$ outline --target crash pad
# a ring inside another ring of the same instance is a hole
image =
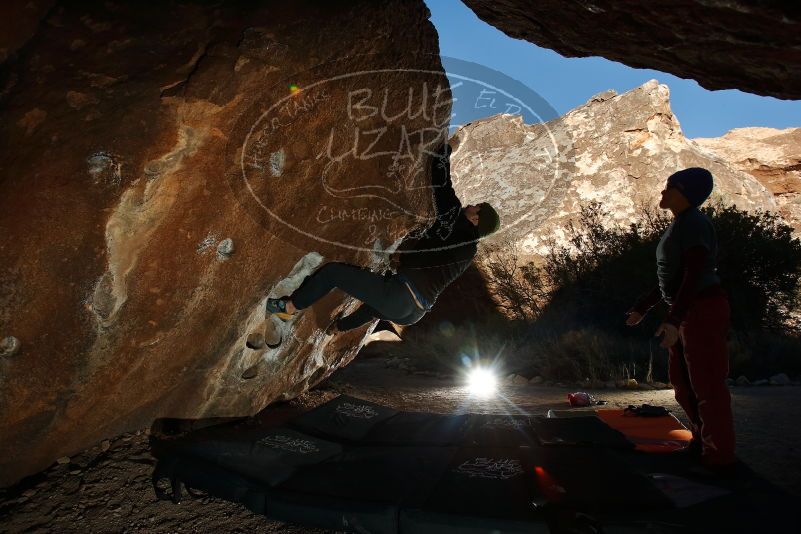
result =
[[[595,415],[590,415],[585,417],[553,418],[540,417],[533,420],[534,430],[541,444],[546,445],[592,446],[605,447],[629,448],[633,446],[621,432],[611,427]]]
[[[365,437],[375,425],[397,414],[397,410],[368,401],[344,395],[340,395],[332,400],[294,418],[289,421],[289,425],[302,431],[330,439],[356,441]]]
[[[359,441],[363,444],[377,445],[414,446],[448,446],[459,445],[463,441],[467,426],[468,416],[464,414],[443,414],[403,411],[378,423]]]
[[[633,443],[637,450],[648,452],[663,453],[676,451],[687,447],[692,439],[692,433],[672,414],[654,417],[647,417],[630,415],[622,409],[604,409],[596,411],[597,417],[612,428],[623,434],[629,442]]]
[[[730,531],[746,525],[752,531],[761,524],[788,526],[784,531],[798,531],[797,500],[748,472],[733,485],[695,479],[687,455],[647,454],[630,446],[633,441],[665,452],[668,442],[688,438],[674,417],[629,417],[606,409],[578,417],[546,417],[494,414],[438,414],[403,412],[351,397],[339,397],[311,411],[280,418],[262,417],[212,426],[188,425],[197,429],[178,435],[151,434],[151,450],[158,460],[152,477],[157,496],[179,500],[185,487],[235,502],[274,519],[343,532],[476,534],[562,531],[587,531],[588,525],[610,531],[620,526],[687,528]]]
[[[619,433],[637,450],[645,452],[663,453],[672,452],[686,448],[692,438],[692,433],[672,414],[662,416],[650,417],[633,415],[623,409],[604,408],[604,409],[548,410],[548,420],[579,420],[579,423],[562,423],[569,426],[573,425],[578,428],[589,428],[596,425],[596,421],[600,421],[605,425]]]
[[[250,479],[274,485],[288,478],[300,466],[318,463],[341,453],[343,448],[340,444],[305,434],[286,427],[267,428],[240,424],[231,424],[205,428],[178,438],[163,440],[153,440],[154,455],[164,457],[175,455],[203,460],[245,475]]]
[[[537,442],[537,438],[532,421],[532,417],[521,415],[497,414],[468,414],[462,445],[467,446],[482,446],[503,447],[534,446]]]
[[[530,451],[520,447],[463,447],[456,450],[447,468],[427,499],[418,506],[407,506],[401,512],[401,531],[418,533],[451,532],[547,532],[544,517],[538,507],[541,497],[537,490]]]

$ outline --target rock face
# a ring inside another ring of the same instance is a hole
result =
[[[478,17],[514,38],[524,39],[568,57],[602,56],[638,68],[652,68],[695,80],[708,89],[735,88],[754,93],[788,99],[801,99],[801,78],[797,74],[801,68],[801,3],[785,0],[758,2],[743,0],[718,1],[690,0],[679,4],[670,0],[643,1],[635,0],[599,0],[575,2],[514,0],[464,0]]]
[[[468,124],[458,129],[450,139],[455,150],[451,156],[455,187],[463,202],[470,204],[488,200],[498,209],[502,219],[502,229],[495,238],[510,237],[522,247],[524,253],[533,255],[545,253],[544,239],[564,237],[564,228],[578,213],[582,204],[598,200],[610,215],[612,225],[634,222],[643,206],[655,207],[666,178],[677,169],[694,166],[707,167],[716,179],[712,199],[734,204],[743,209],[778,210],[777,203],[772,193],[753,176],[716,157],[683,136],[679,123],[670,108],[668,87],[652,80],[620,96],[610,92],[603,93],[561,117],[543,124],[526,125],[519,115],[498,115]]]
[[[778,129],[753,127],[733,129],[720,138],[697,138],[692,141],[716,157],[727,162],[734,167],[752,175],[773,193],[781,216],[801,234],[801,128]]]
[[[109,436],[147,425],[156,417],[200,417],[253,414],[275,399],[294,397],[355,357],[368,328],[334,336],[325,332],[337,312],[353,305],[335,291],[286,327],[280,349],[247,349],[248,335],[261,328],[266,294],[285,295],[323,261],[338,260],[374,267],[386,260],[386,250],[432,214],[427,155],[421,150],[448,125],[451,93],[439,59],[437,37],[423,2],[289,2],[143,4],[132,1],[58,4],[35,15],[42,18],[37,30],[10,37],[0,71],[0,187],[0,339],[16,338],[17,353],[0,359],[0,485],[4,485]],[[10,2],[0,9],[6,22],[36,3]]]

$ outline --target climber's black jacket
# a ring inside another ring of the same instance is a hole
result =
[[[450,146],[446,144],[437,151],[442,156],[432,158],[431,171],[436,220],[421,237],[403,246],[397,272],[407,278],[418,292],[425,298],[429,307],[433,305],[440,293],[466,270],[477,252],[478,228],[467,219],[462,212],[462,206],[451,184],[449,157],[451,150]]]

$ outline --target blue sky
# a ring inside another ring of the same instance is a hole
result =
[[[636,69],[601,58],[564,58],[552,50],[544,49],[526,41],[513,39],[481,20],[459,0],[426,0],[439,35],[441,55],[473,62],[498,71],[520,82],[544,98],[559,115],[586,102],[591,96],[608,89],[614,89],[619,93],[632,89],[653,78],[668,85],[671,91],[671,106],[687,137],[716,137],[735,127],[762,126],[778,128],[801,127],[801,101],[788,101],[746,93],[736,90],[710,91],[700,87],[695,81],[682,79],[667,73],[646,69]]]

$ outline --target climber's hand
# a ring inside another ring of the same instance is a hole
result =
[[[678,340],[678,329],[673,325],[664,321],[658,328],[655,333],[656,338],[663,334],[663,337],[660,346],[664,348],[671,348]]]

